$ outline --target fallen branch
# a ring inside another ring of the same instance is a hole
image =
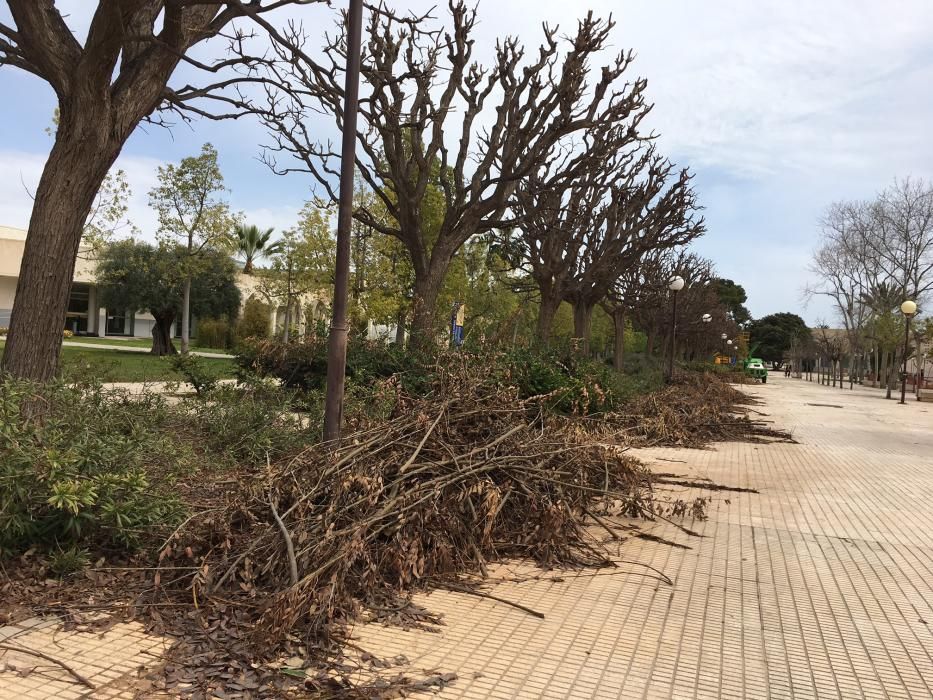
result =
[[[76,671],[66,663],[42,652],[15,645],[0,643],[0,650],[5,650],[28,655],[43,659],[52,663],[58,666],[64,670],[76,680],[93,691],[97,688],[87,678]]]
[[[449,583],[444,583],[439,585],[440,588],[453,592],[458,592],[488,599],[511,606],[539,619],[545,619],[545,615],[521,604],[487,593],[464,586],[459,586]]]

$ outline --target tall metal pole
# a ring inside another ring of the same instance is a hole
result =
[[[336,441],[340,438],[345,379],[347,338],[348,334],[347,309],[354,178],[360,66],[361,62],[361,40],[363,0],[350,0],[348,15],[347,60],[345,80],[344,117],[341,157],[340,190],[339,196],[333,312],[329,335],[324,425],[324,441]]]
[[[677,303],[677,290],[672,290],[672,309],[670,351],[668,361],[668,371],[667,376],[669,382],[673,379],[673,370],[675,346],[676,323]]]
[[[911,316],[910,314],[905,314],[906,323],[905,326],[905,337],[903,355],[903,361],[901,395],[900,404],[905,404],[907,370],[907,359],[909,339],[909,335]]]

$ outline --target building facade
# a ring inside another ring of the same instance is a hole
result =
[[[126,309],[107,308],[99,303],[95,273],[95,263],[89,250],[82,249],[76,262],[72,286],[63,327],[78,336],[105,336],[115,338],[150,338],[155,321],[151,315]],[[0,328],[9,326],[26,238],[26,230],[0,226]],[[285,307],[264,295],[257,277],[240,273],[235,281],[241,293],[241,306],[251,299],[257,299],[269,306],[269,333],[282,333],[286,316]],[[304,332],[309,324],[327,317],[329,304],[324,294],[307,294],[290,310],[290,324],[299,332]],[[178,338],[182,334],[180,317],[174,324],[173,335]],[[196,338],[197,318],[192,320],[191,336]]]

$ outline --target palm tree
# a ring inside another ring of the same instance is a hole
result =
[[[254,260],[262,257],[266,257],[277,252],[280,246],[279,242],[269,242],[274,230],[272,227],[262,232],[256,225],[238,224],[235,230],[238,253],[243,254],[244,260],[243,274],[252,274]]]

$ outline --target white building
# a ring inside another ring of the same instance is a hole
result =
[[[79,335],[122,337],[151,337],[154,320],[151,315],[124,309],[103,308],[98,301],[94,262],[86,250],[82,250],[76,262],[71,292],[62,328]],[[26,231],[0,225],[0,327],[8,327],[15,297],[16,287],[26,240]],[[282,331],[286,309],[275,304],[261,291],[258,277],[238,274],[236,283],[241,293],[241,305],[253,297],[271,306],[269,333]],[[292,325],[303,332],[307,324],[326,317],[328,301],[319,295],[305,295],[298,308],[293,308],[291,315]],[[174,325],[173,336],[180,337],[180,317]],[[192,325],[192,336],[196,336],[196,318]]]

